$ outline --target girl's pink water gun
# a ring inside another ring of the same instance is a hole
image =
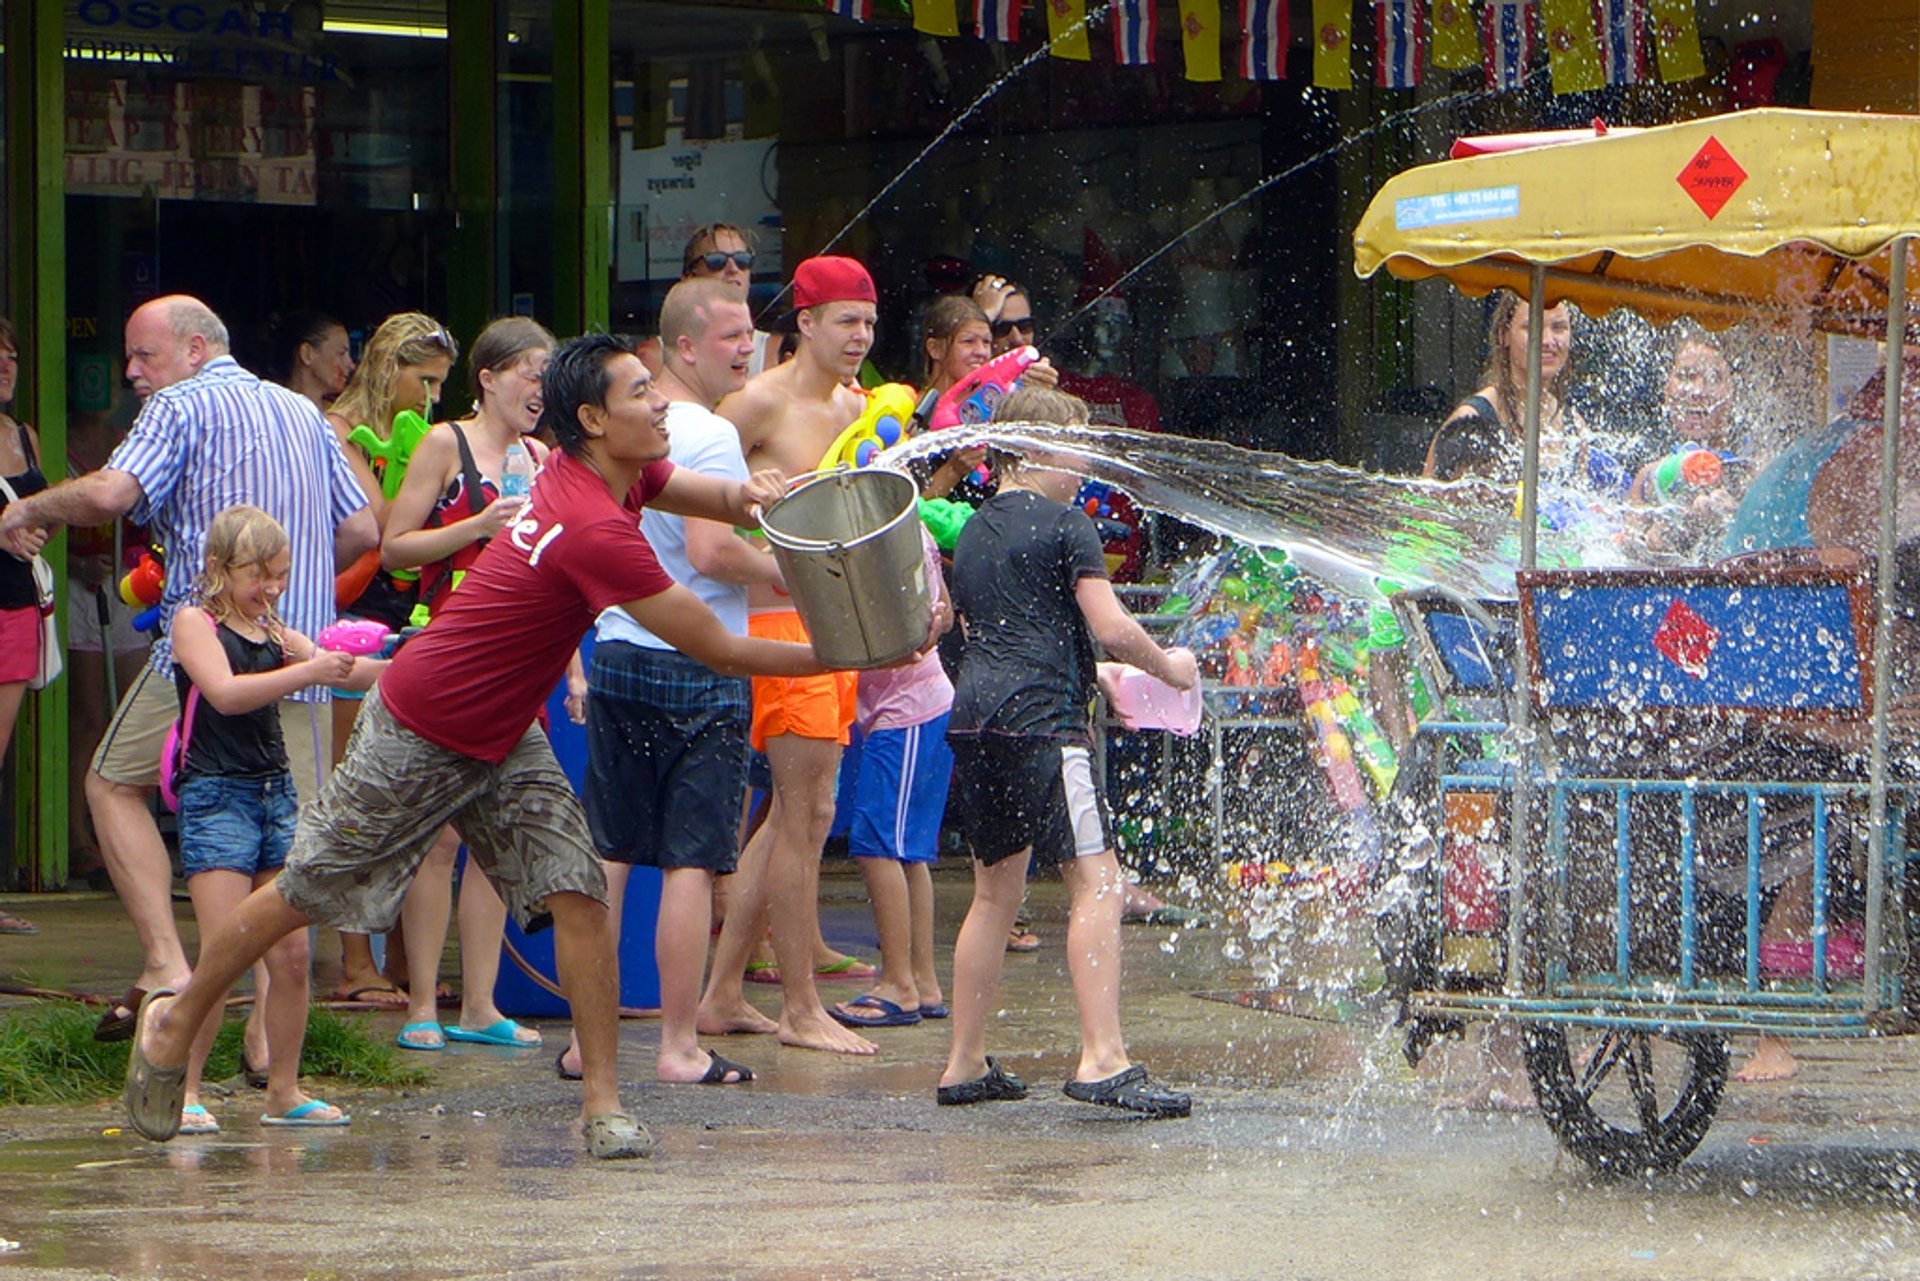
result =
[[[929,418],[929,429],[937,430],[960,425],[975,425],[989,421],[1000,400],[1012,389],[1026,369],[1041,359],[1037,348],[1029,345],[1013,349],[971,371],[940,396]]]
[[[356,656],[377,656],[398,638],[381,623],[368,619],[341,619],[323,629],[316,638],[315,642],[319,648]]]

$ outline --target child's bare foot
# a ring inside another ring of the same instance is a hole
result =
[[[742,999],[734,1006],[717,1009],[703,1004],[696,1014],[696,1030],[703,1035],[757,1034],[773,1034],[779,1031],[779,1024]]]
[[[1752,1057],[1733,1076],[1733,1080],[1744,1083],[1750,1083],[1785,1080],[1797,1074],[1799,1065],[1784,1039],[1771,1036],[1761,1036]]]

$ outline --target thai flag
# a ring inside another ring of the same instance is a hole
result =
[[[1536,35],[1533,5],[1527,0],[1488,0],[1482,15],[1482,29],[1489,88],[1516,89],[1522,85],[1534,55]]]
[[[975,15],[977,34],[979,39],[1013,43],[1018,38],[1023,0],[976,0]],[[872,0],[863,0],[865,4]]]
[[[1649,78],[1648,55],[1646,38],[1647,18],[1646,0],[1594,0],[1596,26],[1599,37],[1604,81],[1612,87],[1644,82]]]
[[[1240,16],[1243,40],[1240,70],[1242,78],[1251,81],[1284,79],[1289,41],[1288,0],[1240,0]]]
[[[1423,0],[1375,0],[1376,38],[1376,84],[1382,88],[1407,89],[1420,85],[1426,49],[1426,23]]]
[[[1147,65],[1152,62],[1157,29],[1156,0],[1113,0],[1113,30],[1116,61],[1122,65]]]
[[[866,23],[871,17],[872,0],[826,0],[829,10],[840,17]]]

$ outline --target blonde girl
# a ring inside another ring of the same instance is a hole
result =
[[[253,889],[273,879],[292,845],[297,803],[276,706],[280,699],[310,685],[366,689],[385,664],[323,650],[282,622],[275,609],[289,579],[289,535],[270,515],[244,504],[223,511],[210,525],[194,605],[177,610],[170,631],[183,719],[175,763],[179,816],[179,847],[200,936],[207,939]],[[348,1119],[340,1110],[300,1092],[297,1077],[308,1007],[308,945],[304,930],[282,939],[264,958],[268,976],[265,1015],[269,1062],[264,1125],[344,1125]],[[220,1127],[201,1101],[201,1072],[220,1020],[209,1018],[196,1039],[187,1079],[181,1134],[214,1134]]]

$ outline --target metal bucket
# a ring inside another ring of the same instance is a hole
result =
[[[902,473],[876,468],[843,468],[802,478],[784,498],[764,510],[760,522],[820,661],[834,669],[863,669],[893,665],[925,645],[932,616],[917,507],[917,485]]]

